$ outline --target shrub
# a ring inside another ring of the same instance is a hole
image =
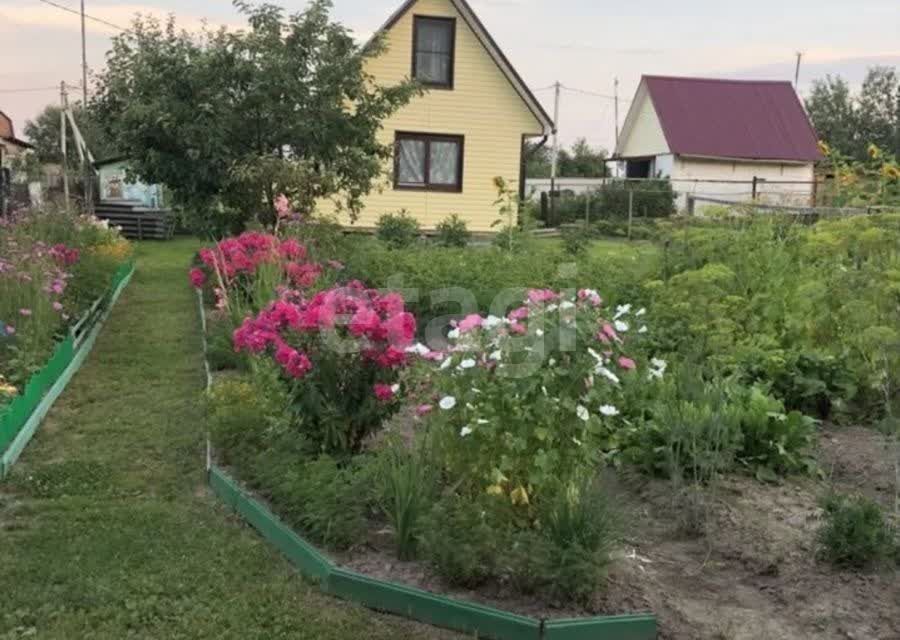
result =
[[[531,248],[533,243],[533,238],[527,231],[515,226],[504,226],[499,229],[492,242],[493,246],[502,251],[509,253],[521,253]]]
[[[436,241],[440,246],[449,247],[465,247],[468,245],[471,235],[467,228],[465,221],[461,219],[458,215],[454,214],[439,223],[436,228],[437,232]]]
[[[898,545],[895,532],[890,526],[880,506],[872,500],[862,496],[849,497],[835,494],[831,494],[823,500],[824,521],[817,534],[819,557],[839,567],[852,568],[869,568],[898,557]]]
[[[580,227],[569,227],[564,229],[561,233],[562,240],[564,249],[567,254],[574,256],[579,256],[584,254],[591,243],[591,239],[587,230]]]
[[[376,237],[392,249],[402,249],[413,245],[419,238],[421,231],[419,222],[404,209],[397,213],[384,214],[378,220],[376,226]]]
[[[410,346],[415,335],[416,323],[414,316],[405,310],[403,298],[397,294],[383,294],[357,283],[319,293],[308,300],[293,295],[277,301],[255,317],[248,317],[233,335],[236,351],[274,362],[280,367],[282,382],[290,391],[292,399],[290,407],[304,434],[324,451],[346,454],[359,451],[365,438],[381,427],[382,420],[396,412],[400,386],[397,382],[398,372],[407,362],[406,348]]]

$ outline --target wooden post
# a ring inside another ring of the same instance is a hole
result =
[[[630,188],[629,191],[628,220],[628,231],[627,235],[629,242],[632,238],[632,233],[633,211],[633,189]]]
[[[64,191],[64,198],[66,211],[69,212],[70,202],[70,198],[68,178],[67,145],[67,130],[66,111],[68,107],[67,96],[65,81],[60,82],[61,109],[60,114],[60,141],[62,157],[62,172]]]
[[[759,180],[757,176],[754,176],[752,182],[752,200],[755,202],[758,196],[758,182]]]
[[[590,190],[586,191],[585,216],[585,224],[587,228],[590,224],[590,214],[591,194]]]

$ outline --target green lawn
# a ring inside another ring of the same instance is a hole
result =
[[[119,302],[86,365],[72,381],[25,452],[8,482],[0,485],[0,640],[25,637],[71,639],[82,638],[230,638],[391,639],[448,637],[437,630],[374,613],[323,596],[297,575],[288,563],[212,498],[204,482],[204,416],[200,394],[204,383],[195,297],[187,284],[186,269],[197,242],[180,240],[165,244],[143,244],[138,249],[138,272]]]

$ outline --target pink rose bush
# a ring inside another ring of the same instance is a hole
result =
[[[420,364],[422,374],[431,381],[430,391],[417,412],[437,437],[447,476],[474,491],[507,496],[514,504],[527,504],[548,487],[560,481],[574,485],[592,476],[604,456],[615,454],[619,445],[618,436],[630,421],[629,389],[663,375],[666,366],[657,359],[643,369],[631,354],[632,347],[647,328],[625,326],[630,317],[637,326],[643,313],[632,314],[629,306],[607,311],[599,294],[589,289],[573,294],[532,289],[522,305],[502,317],[467,316],[450,333],[451,347],[438,363]]]
[[[358,450],[366,437],[380,426],[382,421],[396,410],[400,392],[399,373],[409,362],[408,350],[415,339],[416,319],[406,310],[403,298],[397,294],[384,294],[367,288],[358,281],[320,292],[307,298],[293,289],[255,316],[246,318],[233,336],[235,350],[270,362],[279,368],[282,377],[290,386],[294,404],[293,411],[304,432],[325,450],[335,452],[353,452]]]

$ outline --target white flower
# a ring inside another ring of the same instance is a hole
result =
[[[595,370],[596,373],[602,375],[615,384],[619,384],[620,380],[614,373],[602,365],[598,365]]]
[[[493,361],[499,362],[502,358],[502,351],[498,349],[493,352],[489,355],[489,359]]]
[[[621,305],[617,307],[616,313],[614,317],[614,321],[631,312],[632,306],[630,303],[625,305]]]
[[[460,434],[461,437],[465,437],[472,434],[473,430],[470,426],[466,426],[461,429]]]
[[[391,386],[391,390],[393,394],[397,394],[400,390],[400,384],[395,384]]]
[[[415,354],[421,356],[426,356],[432,352],[428,347],[421,343],[418,343],[405,349],[405,353]]]
[[[587,350],[589,353],[598,363],[602,363],[604,360],[603,358],[597,351],[590,347],[589,346]]]
[[[611,405],[602,405],[599,410],[601,414],[605,416],[610,417],[616,416],[620,414],[620,412],[615,406]]]
[[[446,396],[440,400],[439,405],[442,410],[451,410],[456,406],[457,402],[456,398],[452,396]]]
[[[667,362],[657,358],[653,358],[651,361],[651,368],[648,373],[648,379],[652,380],[655,379],[662,379],[667,369]]]
[[[440,370],[445,370],[452,366],[452,356],[444,360],[440,366]]]
[[[569,301],[562,301],[559,306],[560,310],[570,310],[575,308],[576,306],[573,302]]]
[[[626,322],[619,320],[615,320],[614,324],[616,331],[623,333],[629,331],[629,326]]]
[[[656,358],[651,358],[651,365],[656,368],[665,371],[667,367],[667,362],[663,360]]]
[[[548,363],[550,367],[554,367],[555,366],[557,362],[554,358],[550,358],[549,362]]]
[[[489,424],[489,421],[485,419],[478,419],[477,422],[477,424],[481,425],[485,425]]]
[[[646,334],[648,331],[648,327],[645,325],[644,325],[639,329],[638,333],[641,334]]]
[[[463,370],[474,368],[477,364],[476,360],[470,358],[465,360],[460,363],[459,368]]]
[[[544,331],[540,329],[537,329],[536,332],[536,336],[539,337],[543,337],[544,335]]]
[[[637,316],[635,317],[640,317],[645,315],[647,311],[646,308],[641,308],[635,315]]]
[[[590,419],[590,413],[587,408],[579,404],[576,409],[576,413],[579,419],[586,422]]]
[[[447,335],[447,338],[451,340],[458,340],[461,334],[460,330],[457,328],[453,328],[455,329],[450,330]]]
[[[572,439],[573,443],[580,447],[584,444],[578,439],[574,437]]]
[[[503,319],[492,315],[490,315],[482,321],[482,328],[486,330],[491,330],[503,324]]]
[[[560,307],[555,303],[548,306],[547,305],[546,311],[547,313],[551,313],[556,311]]]

